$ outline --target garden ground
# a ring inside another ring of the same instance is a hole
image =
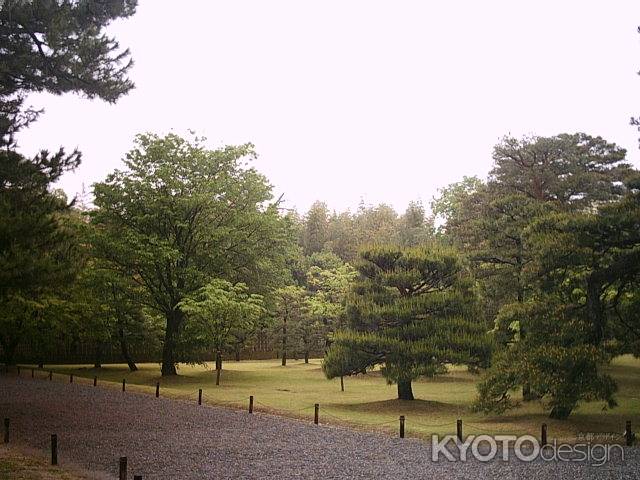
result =
[[[433,433],[454,433],[456,419],[463,418],[465,434],[539,434],[542,422],[547,424],[550,438],[573,442],[580,433],[622,433],[627,419],[640,430],[640,359],[624,356],[616,359],[607,369],[619,384],[618,407],[604,411],[602,402],[583,403],[566,421],[550,420],[541,402],[529,402],[501,416],[487,416],[472,412],[470,406],[476,394],[477,376],[459,368],[452,368],[448,375],[414,382],[415,401],[396,400],[396,387],[387,383],[378,372],[352,377],[345,377],[345,391],[341,392],[339,379],[328,381],[321,371],[321,360],[316,359],[307,364],[301,361],[291,361],[283,368],[278,360],[224,362],[221,385],[215,386],[215,374],[210,365],[198,366],[180,365],[178,377],[161,378],[158,364],[140,364],[138,372],[130,373],[125,365],[110,365],[97,369],[79,365],[45,367],[59,374],[73,374],[75,382],[90,383],[96,375],[100,384],[121,388],[122,379],[126,379],[127,389],[154,394],[156,382],[160,382],[161,396],[197,401],[198,389],[203,388],[203,402],[246,410],[250,394],[255,398],[254,409],[296,418],[313,419],[314,403],[320,403],[320,418],[322,423],[344,425],[372,431],[382,431],[397,435],[399,415],[406,416],[406,435],[426,439]],[[59,375],[54,375],[54,381],[69,381]],[[46,377],[46,372],[36,371],[36,376]]]

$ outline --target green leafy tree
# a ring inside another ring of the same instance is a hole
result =
[[[340,262],[336,264],[331,264],[324,268],[317,265],[311,266],[307,272],[307,288],[310,292],[309,301],[309,310],[312,318],[320,322],[324,335],[324,349],[329,347],[333,333],[344,327],[344,319],[346,300],[349,291],[357,276],[357,272],[350,264]]]
[[[272,202],[271,187],[263,176],[254,169],[245,167],[245,161],[255,156],[252,145],[230,146],[217,150],[206,149],[197,138],[192,143],[172,134],[163,137],[148,134],[137,136],[136,146],[125,159],[126,170],[118,170],[94,187],[96,209],[92,214],[98,233],[95,242],[96,254],[124,275],[132,278],[141,286],[140,302],[164,316],[165,320],[162,360],[162,375],[175,375],[178,360],[176,346],[186,318],[178,304],[214,278],[246,283],[254,291],[269,290],[284,278],[279,273],[285,270],[284,256],[289,252],[292,239],[288,223],[279,215],[277,202]]]
[[[411,248],[376,246],[361,251],[361,261],[357,266],[360,276],[354,287],[347,309],[349,329],[336,333],[322,366],[328,378],[360,373],[377,365],[382,365],[382,372],[387,380],[398,385],[398,399],[413,400],[412,381],[421,376],[432,376],[445,372],[447,364],[481,365],[486,361],[490,348],[483,325],[475,321],[475,303],[470,281],[458,255],[454,252],[440,247],[424,246]]]
[[[216,367],[216,385],[219,385],[222,368],[222,354],[230,346],[233,331],[245,329],[251,330],[255,324],[264,313],[264,309],[262,295],[250,294],[247,286],[241,283],[233,284],[225,280],[215,279],[190,296],[181,301],[178,306],[192,321],[187,324],[186,335],[208,346],[214,351]]]
[[[411,201],[404,214],[399,218],[397,236],[399,245],[410,247],[422,244],[432,240],[434,232],[433,218],[427,218],[424,207],[421,202]]]
[[[303,250],[305,254],[310,255],[315,252],[319,252],[323,250],[328,239],[329,217],[329,212],[326,204],[322,202],[315,202],[310,208],[304,219],[304,225],[302,241]]]
[[[622,183],[633,171],[625,161],[625,150],[600,138],[578,133],[546,137],[504,138],[494,149],[494,167],[486,184],[468,178],[444,190],[440,198],[434,202],[434,211],[447,220],[442,230],[445,239],[469,255],[475,276],[478,280],[484,319],[489,323],[497,318],[501,308],[514,302],[524,302],[537,292],[535,277],[526,273],[536,255],[535,248],[526,243],[526,231],[536,220],[552,212],[580,212],[620,198],[624,191]],[[513,331],[497,322],[495,332],[497,341],[506,348],[514,341]],[[523,321],[519,323],[518,338],[523,339],[527,335],[528,325]],[[524,400],[537,398],[526,383],[523,387]]]
[[[487,411],[501,411],[514,405],[508,391],[523,383],[523,378],[530,376],[532,385],[549,405],[551,418],[567,418],[581,401],[602,400],[610,407],[615,405],[615,383],[601,369],[615,354],[636,353],[640,330],[636,308],[640,281],[640,221],[639,182],[632,178],[626,185],[627,194],[620,200],[600,205],[594,212],[556,213],[539,219],[529,229],[528,242],[535,253],[531,274],[538,284],[533,296],[524,303],[508,305],[502,309],[496,323],[499,331],[510,331],[510,338],[519,337],[500,353],[479,389],[478,408]],[[527,331],[526,338],[519,335],[524,325]]]
[[[610,352],[588,341],[589,334],[585,323],[570,305],[564,304],[556,296],[540,295],[521,303],[513,303],[502,310],[498,322],[507,323],[517,330],[519,324],[526,323],[528,334],[508,348],[499,350],[495,355],[490,369],[478,387],[479,394],[475,404],[476,410],[501,413],[517,404],[511,397],[512,390],[525,384],[540,395],[550,412],[550,418],[566,419],[580,401],[604,400],[609,408],[616,405],[614,397],[616,386],[611,377],[600,370],[599,366],[611,359]]]
[[[274,324],[275,334],[273,338],[280,345],[281,359],[282,366],[286,366],[289,353],[297,351],[296,338],[294,330],[300,323],[308,319],[309,315],[307,297],[307,291],[302,287],[292,285],[280,288],[274,292],[274,310],[273,314],[276,320]]]

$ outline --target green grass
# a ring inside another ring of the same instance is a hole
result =
[[[309,364],[293,360],[284,368],[278,360],[225,362],[220,386],[215,386],[215,373],[210,366],[180,365],[178,377],[161,378],[158,364],[139,364],[140,370],[131,374],[125,365],[109,365],[97,370],[86,366],[74,365],[46,367],[65,374],[74,373],[76,382],[90,383],[94,375],[98,376],[100,385],[121,388],[122,378],[127,380],[127,389],[154,394],[156,381],[161,382],[161,395],[197,402],[198,389],[203,388],[203,402],[247,409],[249,395],[255,395],[255,410],[313,421],[313,404],[320,403],[320,423],[338,424],[397,434],[399,415],[406,415],[406,435],[427,438],[433,433],[455,433],[456,418],[463,418],[465,434],[532,434],[539,437],[541,423],[547,423],[550,437],[572,442],[578,432],[623,432],[625,420],[631,420],[640,431],[640,360],[626,356],[617,358],[608,369],[619,384],[618,408],[604,411],[602,402],[584,403],[565,421],[550,420],[540,402],[528,402],[502,416],[486,416],[471,412],[470,405],[476,394],[475,384],[479,378],[462,369],[454,368],[446,375],[414,382],[415,401],[396,400],[396,385],[388,385],[377,371],[356,377],[345,377],[345,391],[341,393],[339,379],[327,380],[321,370],[321,360],[311,360]],[[68,381],[68,377],[54,375],[54,381]],[[45,372],[37,372],[39,378],[45,378]]]
[[[61,468],[48,465],[44,459],[26,454],[4,445],[0,447],[0,480],[81,480],[87,477],[72,473]]]

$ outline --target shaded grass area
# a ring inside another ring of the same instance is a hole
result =
[[[11,449],[6,446],[0,446],[0,480],[80,480],[88,478],[74,473],[71,473],[61,468],[48,465],[44,459],[35,456],[27,455],[12,448]]]
[[[478,377],[461,368],[452,367],[448,374],[431,379],[425,379],[414,382],[415,401],[396,400],[396,385],[389,385],[377,371],[355,377],[345,377],[345,391],[341,392],[339,379],[327,380],[321,371],[321,360],[315,359],[306,364],[301,361],[291,361],[283,368],[278,360],[225,362],[220,386],[216,386],[213,365],[180,365],[178,377],[162,378],[158,364],[139,364],[139,371],[130,373],[125,365],[109,365],[99,369],[80,365],[48,366],[55,372],[54,381],[68,381],[68,374],[74,374],[74,382],[91,383],[95,375],[101,387],[121,388],[122,379],[126,380],[128,390],[154,394],[156,382],[161,382],[160,394],[196,403],[199,388],[203,388],[203,402],[246,410],[250,394],[254,396],[254,411],[271,413],[313,421],[314,403],[320,403],[320,423],[338,424],[397,434],[399,415],[406,416],[406,435],[429,439],[431,434],[454,434],[456,419],[464,419],[464,434],[532,434],[539,438],[541,423],[548,424],[549,439],[573,441],[582,433],[623,433],[625,420],[631,420],[635,430],[640,430],[640,359],[622,355],[606,368],[619,384],[617,398],[620,406],[604,411],[602,402],[583,403],[566,421],[549,419],[543,403],[539,401],[527,402],[501,416],[485,416],[471,411],[470,406],[475,397]],[[36,377],[47,379],[47,372],[37,370]],[[514,393],[514,398],[521,398],[519,394]]]

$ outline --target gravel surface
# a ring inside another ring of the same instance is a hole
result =
[[[12,442],[47,451],[51,432],[58,435],[60,463],[69,462],[116,479],[119,456],[128,456],[129,478],[138,473],[145,479],[323,479],[346,478],[373,479],[566,479],[640,479],[640,448],[625,448],[623,461],[618,453],[605,465],[596,467],[584,462],[537,461],[525,464],[513,458],[508,462],[501,461],[501,453],[491,462],[431,461],[431,446],[417,439],[402,439],[330,426],[325,426],[273,416],[199,405],[192,403],[82,384],[0,375],[0,417],[10,417]]]

